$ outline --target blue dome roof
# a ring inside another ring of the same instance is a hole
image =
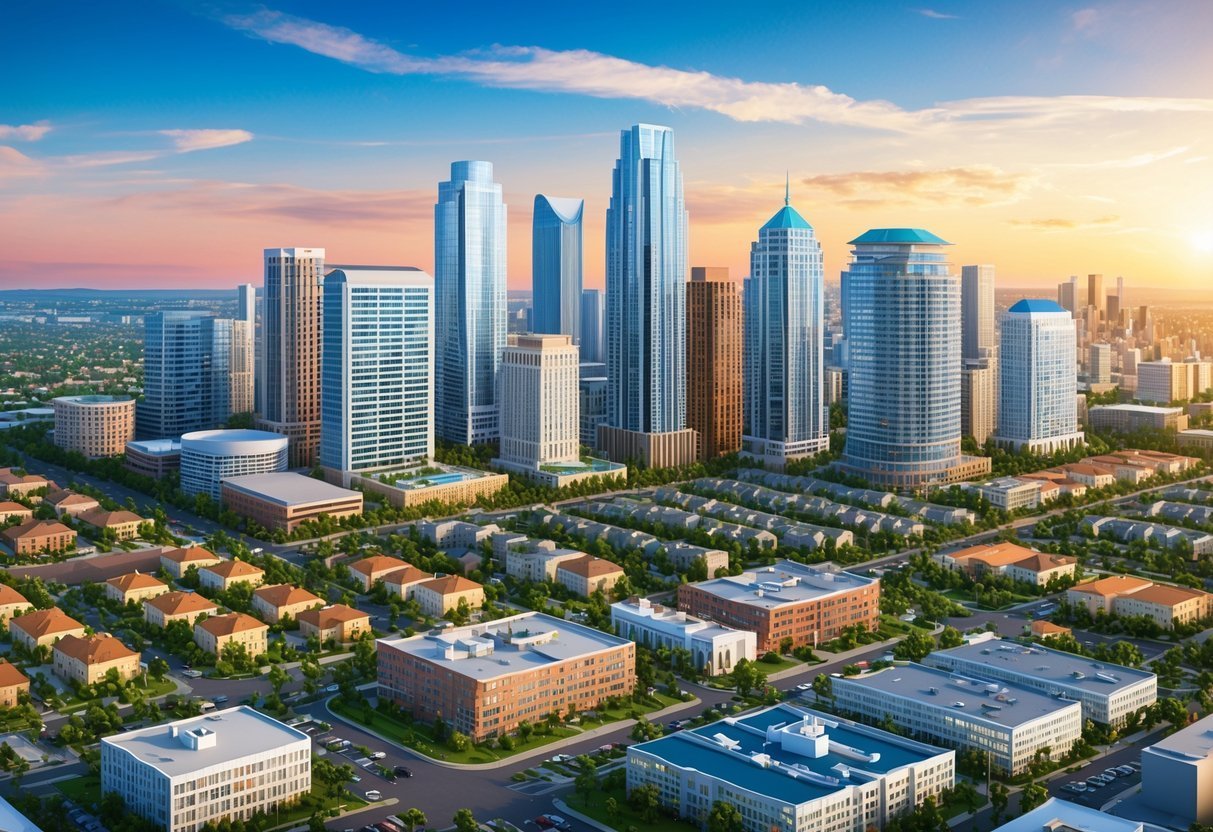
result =
[[[1009,312],[1014,313],[1047,313],[1066,312],[1066,310],[1053,300],[1043,299],[1022,299],[1010,307]]]
[[[873,229],[850,241],[850,245],[863,244],[920,244],[951,245],[950,243],[926,230],[913,228],[890,228],[886,229]]]
[[[812,226],[793,208],[789,205],[784,205],[761,229],[789,228],[804,229],[812,230]]]

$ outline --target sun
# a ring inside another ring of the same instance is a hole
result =
[[[1204,253],[1213,252],[1213,230],[1205,230],[1192,233],[1190,239],[1192,245],[1196,251]]]

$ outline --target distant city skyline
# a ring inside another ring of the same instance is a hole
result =
[[[195,14],[184,6],[137,1],[117,12],[43,5],[13,8],[10,25],[22,34],[0,60],[24,81],[8,92],[0,119],[0,287],[223,287],[258,281],[261,249],[304,241],[327,248],[334,262],[403,263],[433,272],[433,186],[459,158],[492,161],[509,212],[509,288],[529,286],[531,206],[538,192],[583,195],[585,287],[601,288],[605,277],[605,216],[619,124],[656,123],[673,127],[688,172],[689,262],[728,268],[736,281],[748,274],[748,243],[790,174],[793,200],[814,218],[830,283],[847,267],[846,241],[872,227],[930,227],[955,243],[954,262],[997,264],[1000,286],[1052,288],[1072,274],[1101,273],[1139,287],[1200,287],[1213,278],[1213,165],[1207,138],[1213,117],[1213,6],[1116,1],[1062,7],[1040,0],[1012,7],[958,5],[927,9],[871,2],[789,10],[778,18],[758,19],[743,6],[699,14],[687,3],[648,8],[649,32],[678,32],[675,38],[639,34],[626,15],[586,9],[574,19],[555,15],[516,16],[502,7],[472,1],[457,28],[437,9],[373,4],[351,9],[230,3]],[[906,37],[916,44],[913,74],[902,68]],[[864,31],[863,60],[854,60],[853,32]],[[110,47],[104,66],[90,59],[99,41]],[[196,54],[223,54],[224,62],[197,65]],[[802,44],[810,32],[819,47],[806,55]]]

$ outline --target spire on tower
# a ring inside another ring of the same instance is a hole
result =
[[[785,206],[790,205],[790,172],[785,170]]]

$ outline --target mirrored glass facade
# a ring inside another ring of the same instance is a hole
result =
[[[536,195],[534,204],[532,242],[532,295],[533,311],[532,330],[538,334],[562,334],[570,336],[574,345],[579,345],[581,337],[581,302],[583,269],[582,248],[582,228],[583,200]]]

